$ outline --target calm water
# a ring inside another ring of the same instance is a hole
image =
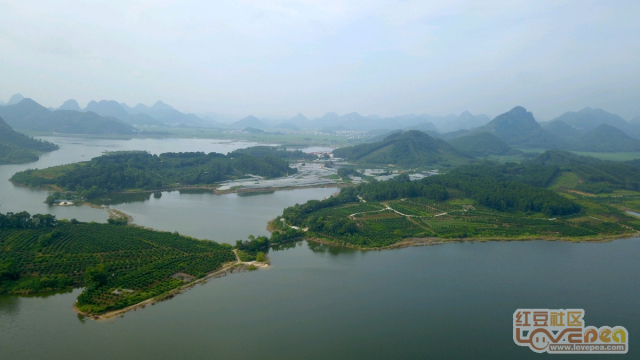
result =
[[[273,266],[269,269],[230,275],[197,287],[169,301],[128,313],[122,318],[107,322],[79,321],[70,308],[79,291],[44,298],[0,297],[0,359],[60,358],[69,359],[103,358],[108,359],[384,359],[461,358],[465,359],[538,358],[542,356],[515,345],[512,340],[511,315],[516,308],[584,308],[588,325],[624,325],[630,332],[630,359],[639,354],[640,314],[638,307],[640,279],[637,275],[637,260],[640,256],[640,238],[601,244],[578,244],[554,242],[461,243],[387,251],[361,252],[302,242],[293,248],[270,252]]]
[[[340,190],[336,188],[319,188],[317,189],[302,189],[261,194],[252,193],[219,195],[206,191],[182,191],[162,192],[159,198],[157,194],[124,194],[120,196],[111,196],[111,201],[102,203],[133,216],[135,223],[160,230],[173,231],[203,239],[207,239],[234,244],[237,239],[245,239],[250,235],[269,235],[266,226],[268,222],[281,214],[284,208],[313,199],[322,199]]]
[[[106,222],[108,215],[105,211],[84,206],[49,206],[43,202],[47,195],[47,191],[34,190],[12,184],[8,180],[15,172],[33,168],[41,168],[89,160],[94,157],[99,156],[105,151],[134,150],[145,150],[154,154],[174,151],[178,152],[197,151],[227,153],[236,149],[256,145],[256,143],[244,142],[235,142],[205,139],[134,139],[128,140],[92,139],[65,137],[44,137],[43,139],[56,143],[60,146],[59,150],[49,153],[43,154],[37,162],[15,165],[0,165],[0,213],[25,211],[33,214],[38,213],[50,213],[56,215],[59,219],[68,218],[66,219],[76,218],[82,221],[91,221]],[[260,230],[264,229],[263,225]]]
[[[0,296],[0,359],[174,359],[293,359],[532,358],[542,357],[512,343],[512,314],[516,308],[585,308],[587,326],[622,325],[630,331],[630,358],[640,355],[640,282],[637,261],[640,256],[640,238],[597,244],[578,244],[555,242],[455,243],[428,247],[364,252],[304,242],[270,252],[272,268],[226,276],[195,288],[167,302],[160,303],[107,322],[80,321],[71,308],[80,290],[43,297]],[[165,192],[158,198],[148,194],[112,199],[112,206],[133,215],[138,224],[226,242],[252,235],[265,234],[265,222],[277,215],[288,205],[330,195],[336,189],[309,189],[248,196],[229,195],[219,196],[203,192]],[[100,154],[103,150],[142,149],[154,152],[201,150],[223,152],[218,145],[230,149],[247,145],[213,144],[211,140],[120,140],[55,139],[63,148],[42,158],[36,165],[0,166],[0,211],[51,212],[61,217],[106,221],[106,212],[82,207],[49,207],[42,203],[47,193],[14,187],[6,181],[15,171],[83,160]]]

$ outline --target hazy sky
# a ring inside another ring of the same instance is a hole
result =
[[[112,99],[132,105],[141,102],[150,105],[160,99],[182,111],[231,113],[239,115],[290,116],[300,112],[312,118],[328,112],[394,115],[409,113],[450,114],[465,110],[494,116],[520,104],[533,112],[539,120],[547,120],[565,111],[591,106],[614,112],[628,119],[640,115],[640,1],[559,1],[496,1],[378,1],[299,0],[197,1],[147,0],[134,1],[12,1],[0,0],[0,99],[6,100],[17,91],[47,106],[59,106],[65,99],[74,98],[84,107],[89,100]]]

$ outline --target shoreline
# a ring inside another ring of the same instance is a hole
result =
[[[369,251],[390,250],[410,247],[414,247],[434,245],[441,245],[449,243],[474,242],[500,242],[523,241],[554,241],[578,243],[606,243],[625,239],[640,238],[640,232],[633,234],[625,234],[608,236],[604,236],[592,238],[554,238],[534,237],[512,238],[486,237],[488,238],[453,238],[449,239],[436,237],[418,238],[408,238],[396,243],[382,247],[362,247],[351,244],[341,244],[333,242],[324,238],[310,237],[303,237],[304,240],[335,246],[364,251]]]
[[[252,192],[296,190],[300,189],[319,188],[330,188],[334,187],[341,188],[353,186],[351,183],[335,183],[331,184],[311,185],[295,186],[275,187],[241,188],[225,190],[217,190],[221,186],[211,185],[201,185],[171,187],[146,190],[132,190],[116,192],[111,192],[104,195],[115,194],[142,194],[166,191],[183,190],[208,190],[217,195],[224,195],[234,193],[247,193]],[[62,191],[53,187],[48,186],[40,187],[34,187],[22,184],[9,179],[10,182],[14,185],[24,187],[29,189],[47,191]],[[89,203],[93,205],[96,205],[87,200],[83,200],[73,205],[80,205]]]
[[[207,283],[209,280],[225,276],[230,273],[234,273],[234,270],[242,271],[247,270],[249,266],[254,266],[260,268],[265,268],[271,266],[266,263],[236,261],[223,266],[223,267],[210,273],[203,277],[182,285],[175,289],[121,309],[109,311],[103,314],[97,314],[87,313],[79,310],[74,303],[72,309],[78,314],[95,321],[101,320],[105,320],[116,317],[123,317],[125,313],[139,309],[143,309],[148,305],[154,305],[159,302],[169,300],[176,296],[185,292],[197,285]]]

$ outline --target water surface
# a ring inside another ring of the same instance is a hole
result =
[[[64,358],[69,359],[103,358],[168,359],[409,359],[436,358],[492,359],[514,358],[536,359],[542,356],[512,343],[512,314],[516,308],[585,308],[587,326],[624,325],[630,333],[630,359],[639,356],[640,312],[638,305],[640,279],[637,275],[637,260],[640,255],[640,239],[627,239],[609,243],[585,244],[540,241],[528,242],[459,243],[397,250],[363,252],[304,242],[270,253],[273,265],[270,269],[230,275],[197,287],[169,301],[126,314],[124,318],[104,322],[80,321],[70,308],[79,290],[46,298],[0,297],[0,359]]]

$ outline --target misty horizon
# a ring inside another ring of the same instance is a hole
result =
[[[198,114],[210,112],[241,117],[251,114],[261,118],[286,118],[301,113],[310,118],[321,117],[325,112],[375,114],[383,117],[417,114],[441,115],[458,114],[466,110],[493,117],[519,105],[533,112],[539,121],[547,121],[567,111],[577,111],[585,107],[600,108],[630,120],[640,115],[640,62],[640,48],[635,46],[640,27],[634,16],[640,9],[638,2],[620,1],[603,3],[526,1],[517,3],[493,1],[481,5],[464,2],[433,3],[413,2],[282,2],[278,1],[211,4],[204,2],[188,4],[172,1],[133,4],[118,1],[100,4],[76,4],[62,7],[46,2],[5,4],[0,15],[0,42],[3,46],[1,99],[7,99],[18,91],[46,106],[56,108],[69,98],[85,104],[92,100],[112,99],[129,104],[152,104],[159,99],[184,112]]]

